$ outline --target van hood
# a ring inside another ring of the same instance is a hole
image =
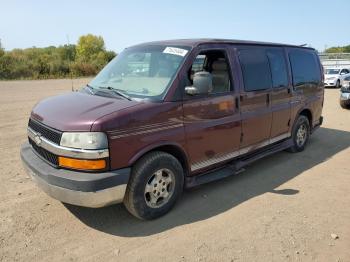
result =
[[[81,92],[74,92],[65,94],[48,98],[41,101],[34,107],[31,114],[31,118],[35,119],[52,128],[62,131],[90,131],[92,124],[98,119],[109,114],[132,107],[140,103],[141,102],[131,101],[121,98],[112,98],[92,95]]]

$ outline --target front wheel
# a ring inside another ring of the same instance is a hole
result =
[[[304,150],[309,138],[310,134],[310,125],[309,121],[307,117],[303,115],[300,115],[296,121],[293,127],[292,134],[293,146],[289,148],[289,151],[294,153],[295,152],[300,152]]]
[[[182,193],[184,180],[183,168],[177,159],[173,156],[167,153],[158,151],[154,151],[141,158],[132,169],[132,173],[127,188],[124,200],[124,204],[130,213],[139,218],[147,220],[157,218],[167,213],[174,205],[176,201]]]
[[[341,99],[340,103],[341,107],[345,109],[349,108],[350,103],[346,101],[342,101]]]
[[[338,79],[336,83],[336,88],[340,88],[340,80]]]

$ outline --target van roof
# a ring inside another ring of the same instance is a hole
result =
[[[309,47],[277,43],[266,42],[254,41],[245,40],[225,39],[218,39],[204,38],[202,39],[183,39],[167,40],[148,42],[136,45],[134,46],[153,45],[167,45],[188,46],[194,47],[196,46],[206,44],[218,44],[223,43],[227,44],[248,45],[260,45],[277,46],[281,46],[294,47],[315,50],[314,48]]]

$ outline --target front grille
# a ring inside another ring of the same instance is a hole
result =
[[[36,143],[29,138],[28,137],[29,142],[33,148],[35,152],[47,161],[55,166],[58,166],[58,156],[48,151],[47,150],[36,145]]]
[[[350,93],[350,89],[347,89],[342,87],[341,92],[344,93]]]
[[[59,145],[61,140],[62,132],[46,126],[34,120],[30,119],[29,120],[28,126],[36,132],[40,133],[43,137]]]

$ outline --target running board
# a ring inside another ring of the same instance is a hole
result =
[[[293,142],[292,138],[288,138],[288,139],[282,141],[263,148],[251,153],[249,153],[238,158],[235,164],[237,169],[239,169],[243,167],[248,165],[253,162],[267,156],[287,149],[293,146]]]
[[[238,174],[246,170],[242,167],[244,167],[259,159],[284,150],[292,146],[293,142],[291,138],[268,146],[267,146],[252,153],[248,153],[233,160],[229,162],[222,167],[211,170],[203,174],[195,176],[186,177],[185,182],[185,187],[190,188],[217,180],[218,180],[234,175]]]

